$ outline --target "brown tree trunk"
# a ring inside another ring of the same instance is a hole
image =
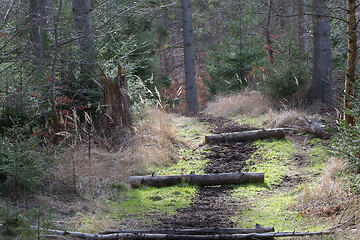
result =
[[[350,110],[352,107],[352,99],[354,96],[355,85],[356,75],[357,53],[357,35],[356,28],[357,24],[356,19],[356,0],[348,0],[348,11],[347,15],[348,25],[348,50],[347,65],[345,85],[345,97],[344,101],[345,109]],[[355,124],[353,116],[349,113],[345,113],[345,120],[347,124],[353,125]]]
[[[274,227],[264,227],[259,224],[256,224],[255,228],[226,228],[212,227],[208,227],[196,229],[162,229],[146,230],[142,230],[126,231],[128,230],[113,231],[103,232],[99,234],[103,234],[126,233],[144,233],[167,234],[172,234],[176,235],[180,234],[185,235],[201,235],[224,234],[241,234],[254,233],[258,233],[275,232]]]
[[[222,174],[217,174],[195,175],[196,174],[182,175],[158,176],[157,175],[143,176],[134,176],[130,177],[130,183],[133,188],[137,188],[145,185],[150,186],[162,187],[167,186],[175,185],[183,182],[187,182],[192,184],[196,184],[200,186],[204,186],[227,185],[231,184],[252,183],[264,183],[264,173],[224,173]]]
[[[190,113],[197,113],[199,110],[198,98],[197,89],[196,79],[195,56],[195,52],[193,31],[192,20],[191,0],[182,0],[183,14],[183,26],[184,48],[184,55],[185,71],[186,99],[186,111]]]
[[[242,132],[238,132],[221,134],[211,135],[205,136],[205,142],[207,143],[222,142],[247,142],[259,140],[263,139],[276,138],[280,139],[285,137],[285,130],[281,128],[282,129],[268,129],[248,131]]]
[[[271,32],[271,18],[272,14],[273,2],[272,0],[268,0],[267,2],[268,6],[267,21],[266,20],[265,36],[267,44],[268,57],[270,61],[271,65],[272,64],[274,63],[274,52],[272,47]]]
[[[50,95],[51,109],[51,113],[53,124],[53,130],[55,134],[54,138],[55,143],[58,143],[59,139],[58,135],[56,135],[57,132],[58,133],[60,129],[60,124],[59,119],[57,115],[56,101],[55,82],[56,73],[57,69],[57,64],[60,50],[59,41],[59,24],[62,11],[63,4],[63,0],[60,0],[59,3],[58,11],[54,24],[54,34],[55,48],[52,65],[52,69],[50,83]]]
[[[118,75],[112,79],[105,74],[102,69],[100,69],[102,74],[101,83],[97,83],[103,92],[105,102],[106,110],[103,121],[102,126],[106,133],[109,133],[113,129],[118,126],[126,128],[131,128],[132,124],[132,120],[130,108],[130,97],[128,91],[128,86],[126,78],[122,73],[121,67],[118,63]]]

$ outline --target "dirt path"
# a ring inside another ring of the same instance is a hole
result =
[[[194,201],[189,207],[179,210],[178,214],[169,216],[162,217],[157,228],[190,228],[213,227],[234,227],[234,223],[231,219],[235,212],[245,207],[245,205],[237,201],[229,196],[232,186],[223,186],[219,187],[200,187]],[[203,147],[207,150],[211,151],[204,157],[210,160],[205,168],[205,173],[225,173],[241,171],[246,164],[246,161],[255,150],[251,143],[241,143],[231,144],[221,143]],[[213,133],[236,132],[256,129],[246,125],[239,125],[234,121],[209,115],[198,114],[191,117],[196,117],[199,121],[209,123],[214,127]]]

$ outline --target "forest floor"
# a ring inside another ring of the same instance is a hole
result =
[[[156,173],[158,175],[220,173],[241,172],[265,172],[265,183],[206,187],[200,187],[183,183],[175,186],[162,188],[146,187],[131,189],[122,181],[112,183],[109,191],[95,198],[91,198],[86,194],[73,195],[71,192],[53,195],[47,194],[25,201],[27,210],[40,203],[54,210],[41,215],[49,215],[48,219],[42,219],[42,223],[49,223],[47,227],[90,233],[118,230],[201,228],[206,227],[239,228],[253,228],[257,224],[267,227],[274,227],[276,231],[324,231],[336,226],[335,233],[329,236],[294,238],[290,239],[356,239],[360,231],[356,216],[359,201],[342,188],[337,172],[343,167],[341,161],[328,155],[329,140],[324,140],[310,134],[287,131],[285,139],[260,140],[252,143],[218,143],[209,145],[204,143],[205,136],[209,134],[237,132],[265,128],[268,114],[251,117],[236,115],[226,118],[203,113],[189,116],[173,115],[171,121],[178,137],[175,160],[166,164],[143,164],[138,172],[142,174]]]
[[[343,192],[338,190],[335,173],[342,164],[330,159],[325,146],[329,142],[308,134],[287,132],[285,139],[279,140],[274,139],[257,141],[253,143],[224,143],[208,145],[204,143],[205,134],[236,132],[262,128],[259,119],[252,119],[250,125],[248,120],[243,125],[244,119],[229,119],[203,114],[188,116],[174,116],[174,122],[180,135],[193,143],[180,151],[180,159],[170,166],[164,168],[155,166],[152,170],[159,175],[180,174],[188,174],[193,171],[198,174],[211,173],[221,173],[245,171],[265,173],[265,183],[207,187],[201,187],[191,186],[185,183],[177,186],[161,188],[145,187],[134,190],[120,188],[108,202],[106,211],[112,220],[112,227],[106,226],[115,229],[172,229],[209,227],[252,228],[257,224],[267,227],[274,227],[276,231],[325,231],[336,225],[345,221],[351,213],[347,212],[352,202],[340,196]],[[349,239],[358,232],[356,223],[347,231],[339,230],[332,236],[293,238],[294,239]],[[76,220],[78,229],[94,231],[92,227],[98,220],[90,219],[88,215]],[[88,224],[84,224],[84,219],[88,219]]]

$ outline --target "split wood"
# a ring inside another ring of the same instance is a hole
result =
[[[265,139],[274,138],[280,139],[285,137],[285,129],[281,128],[276,128],[278,129],[268,129],[256,130],[240,132],[229,133],[210,135],[205,136],[205,141],[206,143],[227,142],[248,142]]]
[[[212,174],[198,175],[194,174],[184,175],[177,175],[159,176],[155,175],[143,176],[134,176],[130,177],[130,184],[133,188],[137,188],[145,185],[150,186],[161,187],[175,185],[184,182],[201,186],[227,185],[231,184],[252,183],[264,183],[264,173],[262,172],[251,173],[245,172],[240,172],[238,173],[232,173]]]

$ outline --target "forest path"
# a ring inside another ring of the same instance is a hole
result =
[[[217,227],[226,227],[230,228],[235,226],[235,222],[232,219],[235,213],[245,207],[243,202],[237,200],[231,197],[231,191],[234,186],[216,186],[212,187],[199,187],[195,200],[190,206],[179,210],[177,214],[164,216],[159,220],[160,224],[155,228],[169,228],[173,229],[188,228]],[[204,157],[209,160],[204,170],[206,174],[240,172],[246,165],[246,160],[254,153],[256,148],[250,143],[218,143],[206,146],[203,146],[208,152]],[[256,129],[247,125],[239,125],[236,121],[210,115],[200,114],[190,116],[198,119],[199,121],[211,125],[214,133],[224,133],[246,131]]]

